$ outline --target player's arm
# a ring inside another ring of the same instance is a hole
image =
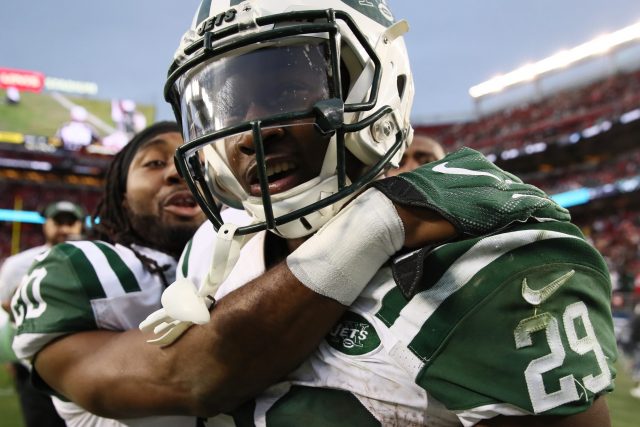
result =
[[[222,298],[211,312],[211,320],[207,325],[193,327],[174,344],[162,350],[168,358],[184,368],[179,370],[180,380],[191,384],[197,400],[197,413],[203,415],[230,410],[275,382],[299,365],[314,349],[370,279],[358,273],[374,274],[380,266],[402,246],[414,247],[440,242],[459,233],[473,234],[467,225],[472,222],[458,221],[461,225],[455,228],[440,215],[442,210],[449,216],[456,216],[455,209],[442,208],[435,213],[428,204],[411,205],[399,200],[390,208],[395,210],[404,231],[400,239],[382,234],[383,245],[368,240],[373,228],[384,230],[397,227],[386,222],[390,216],[382,214],[383,208],[389,210],[389,200],[377,206],[362,205],[360,215],[353,215],[356,206],[363,201],[361,195],[319,232],[294,253],[294,262],[282,263],[243,287]],[[505,193],[499,203],[471,197],[467,197],[466,204],[483,203],[487,213],[501,211],[500,221],[493,222],[494,227],[500,227],[529,214],[522,210],[515,212],[504,211],[501,201],[512,198],[509,189],[497,188],[496,192]],[[379,264],[373,268],[362,264],[370,261],[374,246]],[[379,213],[381,223],[371,224],[373,213]],[[365,250],[368,257],[353,258]],[[473,190],[493,179],[487,179],[476,185]],[[503,173],[488,163],[493,173]],[[361,282],[355,290],[350,288],[356,281]],[[327,284],[336,285],[331,289],[322,288]],[[528,190],[524,184],[516,190]],[[344,268],[336,270],[336,264],[342,264]],[[462,189],[459,198],[465,197]]]
[[[94,414],[110,418],[126,418],[155,415],[188,414],[194,412],[191,407],[192,391],[187,383],[182,383],[171,378],[173,372],[182,368],[174,365],[172,360],[151,346],[145,345],[142,333],[137,330],[118,332],[102,330],[94,330],[67,335],[48,344],[37,355],[33,364],[38,376],[57,394],[75,403]]]
[[[562,417],[556,416],[516,416],[512,417],[504,416],[499,416],[476,424],[476,427],[610,427],[611,425],[608,408],[604,396],[594,400],[594,404],[587,410],[581,413],[569,416]]]
[[[186,414],[209,416],[233,408],[278,380],[293,369],[309,355],[346,308],[332,299],[317,294],[298,282],[282,263],[249,284],[223,298],[212,312],[212,321],[206,325],[192,328],[175,344],[164,349],[147,344],[143,333],[136,330],[121,332],[95,330],[70,334],[49,343],[35,356],[34,367],[40,378],[57,393],[95,414],[112,418],[119,418],[155,415]]]
[[[194,383],[202,400],[200,415],[214,408],[218,411],[229,410],[281,378],[300,364],[312,352],[362,288],[347,295],[322,287],[327,283],[339,282],[345,275],[349,278],[337,288],[342,291],[360,280],[364,287],[371,277],[363,279],[355,273],[363,271],[373,275],[378,268],[363,268],[361,260],[350,258],[366,250],[369,262],[378,245],[377,240],[368,241],[372,229],[394,228],[395,224],[386,222],[391,215],[390,208],[395,211],[404,231],[400,240],[390,238],[380,247],[391,251],[377,255],[382,263],[402,246],[417,247],[438,243],[462,233],[471,234],[468,227],[455,228],[438,213],[426,206],[412,206],[399,202],[392,204],[378,193],[372,205],[361,196],[353,202],[322,230],[311,238],[289,258],[288,262],[279,265],[262,276],[221,299],[211,313],[211,320],[207,325],[191,328],[184,337],[165,350],[172,358],[183,359],[179,364],[189,364],[189,354],[184,350],[190,341],[206,350],[204,359],[209,365],[207,379]],[[499,226],[510,223],[513,218],[504,215]],[[381,214],[382,225],[371,218],[375,213]],[[506,193],[503,198],[510,198],[511,192],[497,189]],[[469,199],[466,205],[473,205],[475,199]],[[501,204],[495,203],[494,210],[502,208]],[[338,268],[341,263],[346,269]]]
[[[211,320],[205,325],[193,327],[174,344],[161,350],[175,365],[185,367],[179,371],[180,379],[191,385],[198,415],[206,415],[231,410],[279,380],[294,369],[308,357],[347,308],[350,302],[324,295],[311,289],[294,275],[286,262],[282,262],[258,278],[220,299],[211,312]],[[430,215],[427,220],[432,225],[421,230],[426,244],[454,236],[455,231],[450,224],[436,215]],[[317,255],[309,258],[323,265],[322,255],[335,250],[336,240],[327,234],[331,231],[327,229],[318,236],[313,237],[304,244],[318,250]],[[339,219],[332,222],[331,227],[341,233],[345,226],[343,221],[363,223],[364,219],[353,209],[363,209],[357,202]],[[371,242],[351,228],[348,236],[342,236],[341,241],[343,248],[350,244],[371,250]],[[357,261],[346,261],[346,265],[356,270]],[[369,279],[356,277],[353,281],[368,283]],[[364,271],[372,276],[379,267]],[[354,251],[348,251],[338,258],[349,257]],[[394,209],[393,205],[386,199],[386,209]],[[404,243],[404,239],[395,243],[400,248]],[[380,262],[387,261],[384,255]],[[336,264],[330,263],[333,270]]]
[[[220,410],[233,408],[290,372],[309,355],[347,307],[332,299],[318,294],[300,283],[283,262],[253,282],[222,299],[212,312],[212,321],[205,326],[193,328],[173,346],[163,349],[147,344],[141,332],[134,330],[123,332],[92,330],[68,334],[49,343],[38,352],[34,362],[35,370],[48,386],[61,395],[97,415],[114,418],[170,414],[214,415]],[[453,230],[447,222],[433,215],[433,230],[438,237]],[[49,260],[49,264],[61,268],[62,260]],[[43,283],[43,287],[61,287],[53,283]],[[49,275],[48,281],[63,274]],[[51,309],[55,302],[49,301]]]
[[[12,301],[12,307],[17,326],[13,347],[17,355],[34,363],[34,380],[40,388],[74,402],[96,414],[109,417],[132,417],[140,415],[152,415],[189,413],[190,392],[184,383],[164,381],[176,368],[162,352],[145,343],[141,332],[136,329],[125,332],[116,332],[97,329],[91,294],[95,296],[102,289],[97,277],[91,280],[92,265],[82,252],[69,245],[58,245],[34,265]]]

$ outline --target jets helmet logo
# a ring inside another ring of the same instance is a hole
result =
[[[385,27],[395,22],[395,20],[387,4],[386,0],[341,0],[346,4],[362,13]]]
[[[327,343],[336,350],[348,355],[363,355],[369,353],[379,347],[381,341],[372,325],[364,317],[352,312],[347,312],[326,337]]]

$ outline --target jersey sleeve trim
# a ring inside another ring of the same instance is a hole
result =
[[[179,261],[179,267],[178,269],[181,273],[183,278],[189,277],[188,276],[189,264],[189,260],[191,251],[193,244],[193,238],[188,241],[186,248],[183,251],[182,255]]]
[[[127,293],[132,292],[136,292],[141,290],[140,286],[136,277],[130,268],[123,261],[114,249],[113,249],[106,244],[101,242],[95,242],[96,246],[100,249],[106,258],[108,263],[112,270],[116,275],[123,289]]]
[[[82,283],[82,287],[85,291],[89,299],[105,298],[106,294],[96,271],[94,267],[82,249],[73,244],[66,243],[55,246],[53,251],[60,251],[65,255],[72,268],[71,271],[75,274],[77,282]]]

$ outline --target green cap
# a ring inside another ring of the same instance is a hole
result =
[[[71,214],[79,220],[83,220],[85,216],[84,210],[78,205],[72,202],[63,200],[52,203],[45,208],[43,215],[46,218],[53,218],[58,215],[64,213]]]

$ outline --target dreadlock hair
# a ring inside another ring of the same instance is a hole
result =
[[[141,254],[133,248],[131,244],[145,244],[144,240],[133,229],[130,219],[130,215],[126,210],[123,204],[127,187],[127,177],[130,165],[137,152],[149,141],[160,134],[181,131],[177,123],[172,121],[161,121],[151,125],[134,136],[131,140],[114,158],[107,171],[102,196],[92,217],[93,228],[91,237],[98,240],[103,240],[113,244],[120,244],[126,246],[133,251],[150,273],[159,273],[166,286],[167,284],[163,272],[167,267],[160,266],[153,260]]]

